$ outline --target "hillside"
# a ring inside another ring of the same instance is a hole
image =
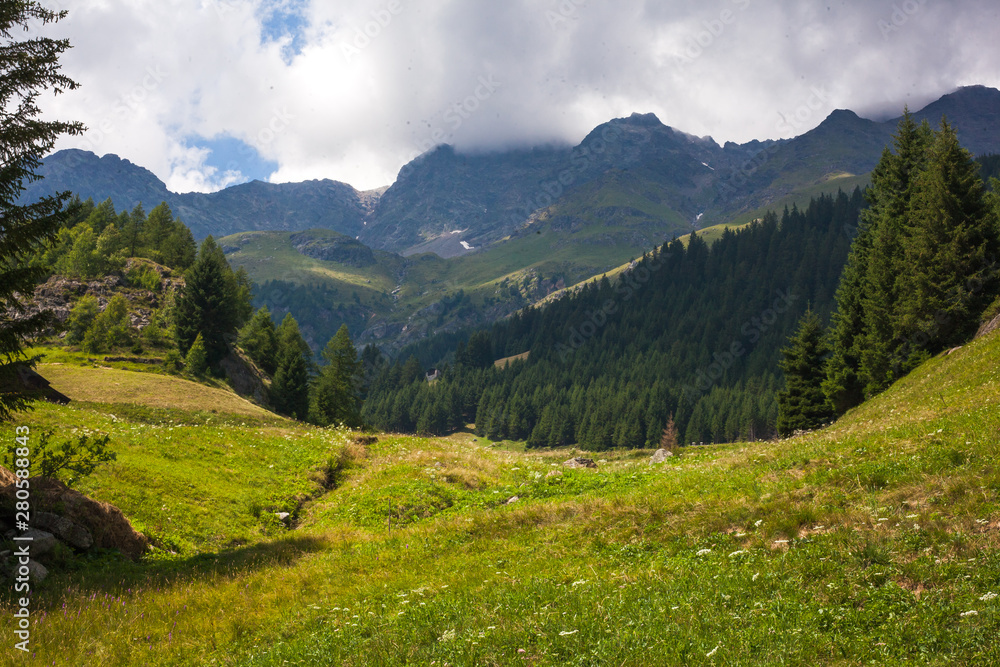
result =
[[[117,503],[162,549],[136,566],[107,557],[53,575],[34,596],[37,657],[42,662],[113,665],[198,663],[327,665],[418,662],[561,665],[586,660],[604,664],[859,664],[993,664],[1000,659],[994,639],[1000,629],[1000,473],[995,464],[1000,405],[996,368],[1000,338],[994,334],[926,363],[879,398],[854,410],[829,429],[783,441],[697,447],[657,467],[646,464],[647,452],[607,454],[595,470],[562,468],[569,451],[521,452],[517,446],[458,435],[444,440],[386,436],[366,447],[348,444],[348,434],[293,425],[242,426],[231,418],[208,424],[173,410],[174,426],[156,425],[143,412],[98,405],[41,406],[21,420],[36,430],[48,425],[110,432],[120,458],[86,483],[88,493]],[[326,493],[309,471],[318,471],[333,460],[339,486]],[[282,507],[296,509],[297,529],[285,529],[268,514]],[[301,507],[293,500],[298,493],[318,499]]]

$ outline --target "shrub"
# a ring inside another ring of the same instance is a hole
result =
[[[180,354],[176,349],[172,349],[165,355],[164,366],[165,370],[169,373],[179,373],[182,369],[184,365],[183,357]]]
[[[118,347],[125,347],[131,345],[133,335],[128,318],[128,301],[121,295],[116,295],[109,302],[105,310],[96,317],[84,337],[83,347],[85,351],[96,354]]]
[[[144,289],[155,292],[161,291],[162,287],[162,279],[159,273],[151,267],[147,266],[133,266],[126,275],[126,279],[129,286]]]
[[[67,342],[74,344],[80,344],[84,339],[88,330],[100,312],[97,298],[91,295],[84,295],[72,309],[67,324]]]
[[[43,431],[33,449],[33,466],[39,476],[59,479],[69,486],[78,479],[90,475],[100,464],[116,460],[116,454],[109,450],[110,437],[106,434],[98,436],[91,434],[84,434],[56,443],[52,441],[53,431]]]

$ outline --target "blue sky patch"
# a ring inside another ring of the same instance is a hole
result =
[[[261,38],[263,43],[276,42],[290,38],[290,42],[283,47],[282,54],[283,60],[288,64],[300,53],[305,44],[305,32],[308,26],[308,22],[304,14],[306,3],[299,0],[265,0],[260,7],[260,16],[262,28]]]
[[[205,162],[206,166],[215,167],[218,171],[214,177],[221,178],[226,171],[239,171],[243,177],[239,182],[247,182],[253,180],[267,181],[271,174],[278,170],[279,166],[277,162],[263,158],[256,149],[241,140],[234,137],[224,135],[213,139],[207,139],[200,137],[190,137],[186,143],[190,146],[200,148],[207,148],[210,152]]]

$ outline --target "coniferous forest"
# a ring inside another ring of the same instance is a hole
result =
[[[739,230],[729,230],[710,248],[695,232],[687,245],[675,239],[641,258],[617,279],[603,278],[545,307],[528,309],[465,341],[455,336],[444,340],[458,343],[445,353],[442,342],[432,339],[411,349],[412,359],[386,368],[373,382],[363,416],[379,429],[440,434],[474,421],[477,432],[491,439],[526,439],[530,447],[576,444],[589,450],[657,446],[671,416],[684,443],[767,438],[776,433],[779,352],[807,308],[825,320],[830,318],[839,279],[865,200],[860,190],[814,199],[804,211],[793,207],[779,217],[773,213]],[[492,361],[525,353],[528,357],[497,369]],[[442,376],[428,384],[422,369],[439,365]]]
[[[1000,252],[997,195],[983,182],[997,174],[995,155],[974,160],[945,119],[938,130],[915,122],[907,111],[874,172],[868,190],[815,198],[803,212],[794,207],[723,235],[711,248],[693,232],[687,245],[675,239],[641,258],[613,281],[605,277],[548,306],[526,310],[482,333],[439,335],[403,351],[407,362],[385,367],[373,383],[362,415],[378,429],[442,434],[470,423],[487,438],[525,440],[532,448],[577,444],[586,450],[655,447],[677,430],[684,444],[766,438],[816,428],[880,392],[932,355],[965,342],[997,304],[996,262]],[[440,366],[441,376],[426,382],[423,369]]]

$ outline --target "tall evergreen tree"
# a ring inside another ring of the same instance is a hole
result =
[[[175,223],[172,212],[166,202],[162,202],[151,210],[141,230],[141,244],[153,260],[159,262],[164,263],[162,248],[168,238],[173,231]]]
[[[871,184],[864,194],[869,206],[861,215],[858,234],[854,241],[836,293],[837,310],[834,315],[829,340],[831,352],[822,389],[836,414],[842,414],[869,396],[882,390],[895,379],[896,361],[901,343],[898,336],[898,314],[895,306],[899,297],[898,278],[904,269],[905,237],[912,199],[918,177],[927,162],[927,156],[933,133],[927,123],[917,124],[906,109],[892,141],[895,153],[886,148],[872,173]]]
[[[779,365],[784,373],[786,389],[778,393],[778,414],[777,427],[780,434],[786,436],[798,430],[810,430],[821,426],[831,418],[832,412],[821,387],[824,376],[824,363],[827,352],[822,324],[816,314],[809,309],[800,321],[796,332],[782,352],[782,360]]]
[[[960,145],[954,128],[943,120],[930,154],[929,164],[918,180],[918,190],[914,197],[905,247],[906,267],[900,274],[900,337],[906,341],[903,363],[913,364],[913,359],[962,343],[975,332],[981,312],[996,297],[997,281],[998,242],[996,211],[988,202],[977,164],[970,153]]]
[[[202,244],[197,261],[186,274],[186,284],[176,304],[176,329],[179,349],[185,354],[199,334],[202,334],[209,365],[215,365],[228,353],[227,337],[235,334],[247,311],[251,309],[248,292],[231,269],[222,251],[210,235]]]
[[[322,353],[322,358],[328,363],[321,369],[315,390],[315,401],[317,421],[324,424],[343,424],[350,427],[361,426],[359,393],[361,388],[361,365],[346,325],[342,325],[335,336],[330,339]]]
[[[30,260],[54,239],[69,215],[62,207],[71,195],[67,192],[25,204],[17,203],[27,184],[40,178],[37,174],[43,156],[48,155],[61,135],[80,135],[84,129],[81,123],[43,120],[37,102],[42,93],[77,89],[78,83],[60,73],[59,57],[69,46],[68,40],[39,37],[18,41],[13,37],[36,24],[52,24],[65,17],[66,12],[52,12],[33,0],[3,3],[0,18],[0,169],[0,314],[0,365],[0,420],[6,420],[15,412],[26,408],[28,403],[16,380],[18,364],[35,364],[24,353],[28,339],[44,330],[52,321],[51,313],[45,312],[16,320],[8,313],[25,314],[26,307],[22,295],[31,295],[36,284],[45,278],[48,269]]]
[[[276,371],[272,382],[270,395],[273,407],[280,413],[305,421],[308,417],[310,402],[309,382],[310,376],[307,356],[310,352],[308,346],[299,331],[298,324],[291,314],[286,314],[278,330],[278,358]]]
[[[871,257],[867,267],[863,296],[865,334],[861,342],[860,373],[865,385],[865,393],[870,396],[883,390],[901,375],[898,360],[900,347],[898,305],[900,298],[899,281],[906,268],[904,249],[913,200],[919,178],[926,165],[933,134],[927,122],[917,125],[907,109],[898,127],[894,140],[895,153],[884,152],[880,164],[883,168],[875,170],[868,194],[871,206],[861,215],[871,223],[872,242]]]

